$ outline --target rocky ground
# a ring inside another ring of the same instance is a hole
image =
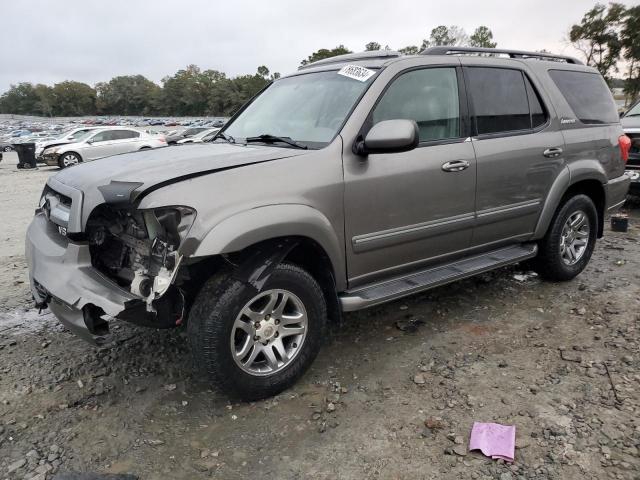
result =
[[[0,262],[0,479],[48,479],[64,471],[131,473],[142,479],[250,478],[315,479],[640,479],[640,373],[640,243],[640,208],[630,204],[631,228],[627,234],[607,231],[586,271],[571,283],[545,283],[512,267],[361,313],[347,315],[343,326],[334,326],[315,365],[295,387],[271,400],[247,404],[231,403],[224,395],[211,391],[193,375],[183,330],[153,331],[120,323],[116,328],[117,342],[110,348],[93,348],[60,327],[50,313],[30,310],[22,245],[24,233],[45,180],[55,169],[18,173],[7,157],[0,165],[0,193],[3,245]],[[514,464],[491,460],[466,448],[473,421],[495,422],[517,426],[517,449]]]

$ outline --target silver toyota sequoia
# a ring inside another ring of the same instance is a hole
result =
[[[38,307],[48,307],[68,329],[99,345],[108,342],[111,321],[118,319],[158,329],[185,325],[195,363],[212,384],[236,398],[252,400],[274,395],[297,381],[317,356],[328,322],[338,320],[343,313],[369,307],[526,259],[541,276],[552,281],[570,281],[585,268],[602,233],[605,215],[623,204],[630,183],[624,169],[631,144],[622,129],[612,96],[599,72],[570,57],[506,50],[434,47],[412,57],[388,51],[343,55],[310,64],[273,82],[246,105],[208,142],[119,155],[66,169],[49,178],[27,235],[26,248],[32,292]]]

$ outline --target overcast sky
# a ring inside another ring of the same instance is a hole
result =
[[[343,44],[353,51],[363,50],[366,43],[372,40],[394,48],[420,44],[434,27],[441,24],[462,26],[469,34],[480,24],[491,28],[499,47],[528,50],[546,49],[556,53],[576,54],[566,43],[567,31],[597,2],[589,0],[493,0],[472,1],[452,0],[315,0],[230,0],[226,2],[214,0],[7,0],[2,3],[0,30],[0,93],[17,82],[53,83],[69,79],[94,84],[118,75],[141,74],[156,82],[189,64],[222,71],[231,76],[255,72],[257,66],[265,65],[272,71],[286,73],[296,69],[300,61],[317,49],[330,48]],[[622,0],[628,5],[635,4],[630,0]]]

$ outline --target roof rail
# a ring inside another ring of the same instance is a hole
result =
[[[515,50],[490,48],[472,47],[440,46],[428,48],[419,53],[422,55],[462,55],[485,54],[495,56],[502,55],[506,55],[510,58],[525,59],[531,59],[546,60],[560,62],[565,62],[571,64],[583,65],[583,62],[573,57],[541,52],[532,52]]]
[[[399,52],[391,50],[377,50],[375,51],[369,51],[345,54],[332,57],[316,61],[299,67],[298,70],[324,65],[354,61],[378,59],[384,59],[402,56]]]

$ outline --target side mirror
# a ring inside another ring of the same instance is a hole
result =
[[[409,151],[414,149],[418,146],[419,140],[419,131],[416,122],[412,120],[402,119],[388,120],[382,121],[374,125],[363,140],[357,143],[354,147],[355,153],[359,155],[365,155],[375,153],[396,153]]]

